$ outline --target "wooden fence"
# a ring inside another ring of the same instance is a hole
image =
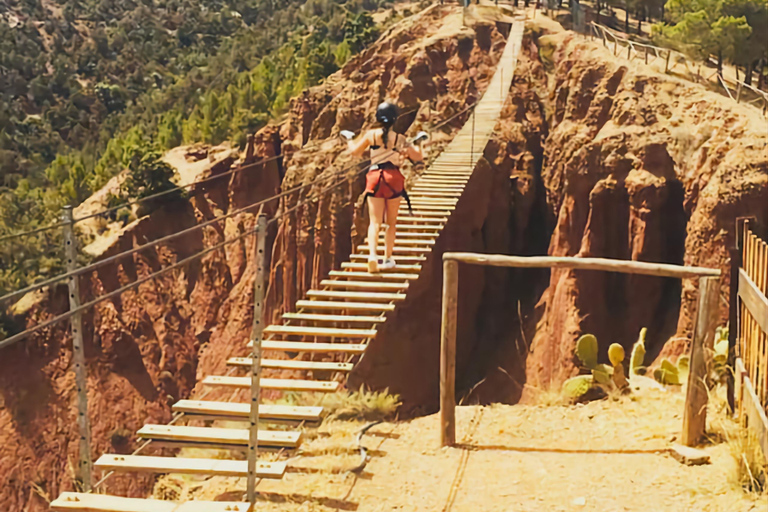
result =
[[[765,415],[768,410],[768,297],[768,244],[755,233],[756,226],[747,219],[740,219],[737,225],[738,234],[738,246],[732,257],[732,268],[731,275],[732,285],[731,324],[730,352],[734,355],[735,380],[733,390],[734,410],[738,418],[756,434],[764,454],[768,457],[768,420]]]
[[[594,37],[601,39],[605,47],[610,49],[614,55],[626,57],[629,61],[639,59],[650,65],[657,61],[661,66],[662,62],[664,74],[672,71],[675,67],[682,66],[690,79],[706,84],[714,83],[726,93],[728,97],[739,103],[743,102],[760,108],[764,115],[768,114],[768,93],[742,81],[729,84],[716,70],[708,77],[701,75],[700,71],[703,63],[690,60],[685,54],[675,50],[637,42],[618,34],[602,25],[592,22],[589,26],[589,33]]]
[[[680,279],[699,278],[699,291],[697,317],[691,348],[691,360],[682,430],[681,443],[692,447],[701,440],[705,431],[708,394],[705,385],[708,354],[713,347],[717,316],[721,272],[717,269],[599,258],[536,256],[513,256],[470,253],[448,252],[443,255],[444,268],[443,281],[440,371],[440,446],[452,446],[456,445],[455,424],[455,388],[459,263],[475,265],[517,268],[547,268],[592,270],[669,277]]]

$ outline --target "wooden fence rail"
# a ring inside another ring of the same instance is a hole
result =
[[[664,73],[671,71],[677,66],[682,64],[687,72],[697,81],[710,85],[713,77],[717,76],[714,84],[723,88],[729,98],[739,103],[743,102],[750,105],[759,104],[764,115],[768,115],[768,93],[742,81],[737,80],[735,84],[729,85],[717,71],[707,78],[701,77],[698,71],[694,72],[689,63],[700,70],[702,63],[693,61],[684,54],[678,51],[638,42],[618,34],[604,26],[591,22],[589,33],[603,41],[603,45],[612,50],[613,54],[617,56],[622,52],[618,51],[626,46],[626,56],[627,60],[643,59],[646,64],[651,64],[657,60],[664,60]],[[751,99],[742,99],[742,91],[749,91],[755,96]],[[731,87],[735,90],[732,94]]]
[[[731,274],[738,279],[733,285],[737,287],[736,302],[732,304],[732,318],[736,315],[735,336],[735,377],[734,388],[735,412],[738,418],[752,430],[757,437],[764,454],[768,457],[768,420],[765,415],[768,410],[768,297],[768,244],[754,232],[748,219],[740,219],[737,229],[739,233],[735,265],[739,267]]]
[[[692,354],[683,424],[682,440],[685,445],[696,445],[703,435],[706,422],[706,407],[708,395],[704,386],[708,355],[712,351],[719,295],[721,271],[717,269],[599,258],[556,257],[544,256],[529,257],[470,253],[448,252],[443,255],[444,268],[441,336],[440,397],[441,446],[455,446],[455,389],[456,349],[459,276],[459,263],[492,266],[524,268],[562,268],[616,272],[678,278],[700,278],[700,293],[696,324],[691,349]]]

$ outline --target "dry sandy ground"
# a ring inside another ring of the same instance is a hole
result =
[[[394,511],[423,512],[533,512],[546,511],[639,512],[706,511],[739,512],[768,510],[768,496],[747,495],[733,483],[734,461],[725,443],[706,446],[713,462],[707,466],[685,467],[664,452],[680,429],[681,414],[684,399],[679,391],[665,392],[646,390],[641,397],[591,403],[583,406],[519,406],[464,407],[457,409],[459,448],[438,448],[438,419],[436,415],[400,423],[385,423],[372,428],[362,441],[371,451],[371,459],[362,474],[348,472],[360,462],[355,449],[355,432],[364,423],[329,421],[315,431],[308,431],[303,447],[291,463],[291,472],[281,481],[261,481],[258,487],[263,501],[258,511],[304,512],[346,510],[363,512]],[[179,481],[186,490],[176,499],[239,499],[246,482],[232,479],[212,479],[205,481]],[[173,484],[172,475],[158,485],[159,489]]]

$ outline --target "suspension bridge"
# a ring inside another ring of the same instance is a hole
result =
[[[206,375],[201,382],[209,391],[217,388],[250,390],[250,403],[205,400],[205,395],[177,401],[172,407],[175,414],[170,424],[145,424],[136,434],[146,442],[132,455],[104,453],[91,463],[84,374],[85,370],[79,314],[94,304],[78,304],[77,278],[93,267],[75,268],[73,253],[67,254],[71,264],[67,273],[10,295],[13,299],[29,291],[64,280],[70,281],[71,310],[37,327],[1,341],[0,347],[20,341],[37,329],[68,319],[72,321],[74,362],[78,376],[81,461],[79,467],[85,486],[84,492],[64,492],[50,504],[53,511],[154,512],[245,512],[255,505],[257,479],[280,479],[287,472],[288,461],[259,461],[259,449],[295,450],[302,442],[299,429],[277,430],[258,428],[272,423],[317,423],[324,416],[322,407],[274,405],[261,403],[261,391],[332,393],[341,389],[346,376],[366,353],[366,346],[408,293],[409,284],[416,280],[425,261],[439,256],[431,250],[455,209],[498,120],[509,91],[522,42],[524,21],[513,22],[506,45],[487,89],[480,100],[465,110],[467,121],[444,150],[409,188],[413,212],[403,206],[398,218],[394,256],[397,262],[395,268],[372,274],[367,271],[367,246],[356,247],[351,257],[294,305],[296,311],[282,314],[282,323],[262,326],[260,321],[265,289],[266,225],[277,220],[260,216],[256,228],[237,237],[257,234],[257,272],[254,302],[254,330],[250,341],[228,359],[230,371],[222,375]],[[247,478],[247,502],[192,501],[183,503],[98,494],[99,485],[115,473],[185,474]],[[247,460],[144,455],[140,452],[151,442],[173,447],[200,447],[247,450]],[[211,419],[247,422],[242,429],[186,425],[185,420]],[[99,266],[180,235],[183,231],[97,263]],[[71,214],[55,227],[62,227],[71,239],[74,221]],[[94,487],[90,485],[92,468],[106,474]],[[162,270],[167,273],[187,262],[183,260]],[[107,299],[126,290],[125,286],[106,295]],[[324,193],[339,185],[332,183],[320,191]],[[259,203],[226,215],[257,208]],[[264,376],[264,371],[275,373],[275,377]],[[223,243],[206,250],[218,250]],[[275,197],[283,197],[293,189]]]

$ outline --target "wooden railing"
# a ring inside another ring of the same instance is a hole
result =
[[[743,102],[761,109],[763,115],[768,115],[768,93],[742,81],[737,81],[729,84],[717,70],[707,77],[700,74],[702,62],[695,62],[679,51],[634,41],[592,21],[589,25],[588,33],[594,37],[602,40],[604,46],[608,48],[617,56],[624,56],[629,60],[642,59],[647,64],[652,64],[656,61],[664,62],[663,70],[666,74],[681,65],[685,68],[688,78],[700,83],[716,85],[718,88],[722,88],[729,98],[739,103]],[[694,72],[694,68],[700,70]]]
[[[455,446],[455,416],[456,350],[458,302],[459,263],[474,265],[519,268],[547,268],[592,270],[699,280],[698,310],[690,354],[690,365],[681,439],[682,444],[693,446],[701,440],[705,432],[708,395],[705,384],[708,354],[713,345],[717,318],[721,272],[717,269],[635,261],[593,258],[538,256],[516,256],[450,252],[444,254],[440,371],[440,446]]]
[[[768,420],[765,415],[768,410],[768,297],[768,244],[755,233],[756,226],[747,219],[740,219],[737,228],[739,234],[737,250],[732,255],[732,269],[731,274],[732,286],[736,289],[732,292],[731,321],[736,320],[732,325],[731,346],[735,360],[733,364],[735,379],[733,390],[734,411],[739,419],[756,434],[764,454],[768,457]]]

